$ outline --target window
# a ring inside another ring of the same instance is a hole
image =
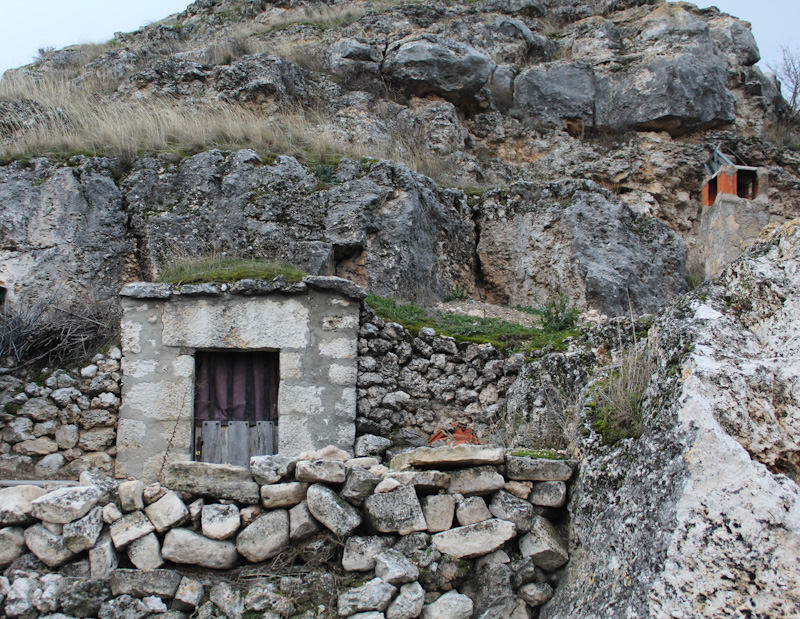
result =
[[[250,456],[273,453],[277,426],[278,366],[278,353],[265,351],[248,352],[232,351],[197,351],[195,355],[195,458],[206,462],[227,463],[248,466]]]

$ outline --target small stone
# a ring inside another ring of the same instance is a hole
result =
[[[561,481],[546,481],[544,482],[535,482],[528,498],[529,502],[534,505],[559,508],[564,506],[566,502],[567,494],[566,484]]]
[[[289,510],[290,524],[290,541],[299,541],[308,537],[320,531],[321,527],[319,523],[313,516],[309,510],[306,501],[304,501]]]
[[[355,455],[358,457],[373,455],[382,455],[387,448],[391,446],[391,440],[383,437],[371,434],[365,434],[357,438],[355,444]]]
[[[262,486],[260,492],[263,506],[268,509],[291,507],[298,504],[305,499],[309,484],[300,482],[288,482]]]
[[[353,536],[346,539],[342,560],[342,568],[348,571],[368,571],[374,569],[377,555],[393,545],[393,538],[384,536]]]
[[[492,514],[487,507],[483,498],[477,496],[464,499],[460,502],[456,508],[456,518],[459,524],[463,526],[469,525],[484,521],[492,518]]]
[[[268,611],[262,616],[267,617],[286,617],[296,615],[296,608],[290,597],[284,594],[280,591],[276,591],[276,587],[272,584],[257,584],[249,588],[245,601],[245,609],[257,612]]]
[[[217,569],[230,569],[236,565],[239,556],[235,545],[228,541],[211,540],[187,529],[177,528],[169,531],[165,537],[162,549],[162,555],[164,559],[178,563]]]
[[[72,424],[65,424],[56,429],[55,436],[56,442],[60,450],[66,450],[74,448],[78,444],[79,438],[79,430],[77,426]]]
[[[169,490],[157,482],[154,482],[144,487],[142,491],[142,494],[144,505],[149,505],[161,499]],[[183,488],[176,488],[176,490],[183,490]]]
[[[382,611],[386,609],[395,593],[397,588],[383,581],[379,578],[375,578],[365,584],[340,594],[338,601],[338,612],[341,617],[348,617],[360,612],[371,611]]]
[[[108,579],[113,571],[117,568],[119,560],[119,556],[109,533],[104,531],[99,538],[92,549],[89,552],[90,570],[91,578],[103,580]]]
[[[513,522],[516,527],[518,532],[526,532],[530,530],[535,517],[538,515],[536,509],[530,503],[511,494],[503,490],[499,490],[493,497],[489,507],[490,511],[495,517]]]
[[[121,549],[128,545],[129,543],[154,531],[155,529],[151,521],[140,511],[135,511],[125,515],[110,526],[110,534],[116,548]]]
[[[44,495],[31,502],[31,514],[36,518],[50,522],[65,524],[82,517],[94,507],[100,499],[101,491],[93,486],[74,486],[57,489]]]
[[[112,524],[118,520],[123,517],[123,515],[114,503],[109,503],[103,507],[103,511],[102,513],[104,522],[109,525]]]
[[[31,617],[36,615],[35,611],[32,604],[32,596],[36,588],[36,582],[34,579],[21,577],[16,579],[10,587],[6,597],[4,610],[7,617]]]
[[[191,612],[200,604],[204,596],[204,587],[200,582],[185,575],[180,582],[180,584],[174,596],[173,607],[180,610]]]
[[[7,488],[0,489],[0,525],[23,525],[31,523],[35,520],[31,514],[32,508],[32,501],[45,495],[46,491],[38,486],[28,485],[20,485]]]
[[[432,536],[432,541],[440,552],[444,553],[456,558],[468,558],[487,554],[497,549],[507,541],[515,536],[516,532],[513,523],[497,519],[490,519],[479,523],[455,528]]]
[[[382,480],[381,476],[371,473],[367,470],[359,467],[353,467],[348,470],[346,481],[341,491],[340,495],[349,502],[355,505],[362,505],[365,498],[372,494],[377,486]]]
[[[506,473],[509,478],[513,480],[548,481],[567,481],[571,478],[573,470],[571,465],[568,461],[550,459],[507,456],[506,461]]]
[[[304,452],[299,455],[299,460],[305,460],[309,461],[322,460],[345,462],[352,458],[352,455],[347,452],[332,445],[329,445],[319,450],[310,452]]]
[[[210,592],[209,598],[225,615],[229,619],[241,619],[244,612],[244,602],[239,591],[233,588],[227,583],[223,582],[213,587]]]
[[[521,587],[518,591],[519,597],[532,607],[537,607],[545,603],[551,599],[555,592],[550,585],[546,583],[531,583]]]
[[[385,478],[374,488],[374,493],[378,494],[390,492],[398,488],[403,487],[403,484],[399,481],[395,479],[391,478]],[[374,469],[369,472],[373,472],[374,474],[378,474]]]
[[[313,483],[325,483],[336,484],[345,482],[347,469],[343,461],[331,460],[318,460],[316,461],[299,461],[296,466],[295,472],[295,476],[298,481]]]
[[[155,502],[147,506],[144,511],[147,516],[153,524],[157,532],[161,533],[171,528],[180,524],[189,518],[189,512],[185,505],[175,492],[169,491],[165,495]]]
[[[161,547],[157,537],[154,533],[150,533],[130,543],[127,550],[130,561],[137,568],[141,570],[152,570],[161,567],[164,563],[161,552]]]
[[[69,549],[76,554],[89,549],[94,546],[103,528],[104,523],[102,518],[103,508],[96,507],[83,517],[79,519],[64,525],[62,534],[64,542]]]
[[[429,533],[435,533],[445,531],[451,529],[455,510],[455,501],[452,495],[432,495],[421,498],[421,503],[423,512]]]
[[[533,487],[533,482],[507,481],[504,487],[505,491],[521,499],[527,499]]]
[[[166,613],[168,609],[165,603],[159,598],[155,596],[149,596],[142,599],[142,601],[149,613],[161,614]]]
[[[459,594],[456,590],[451,590],[441,596],[434,602],[424,606],[420,615],[422,619],[470,619],[473,612],[473,601],[465,595]]]
[[[298,459],[282,455],[263,455],[261,456],[253,456],[250,460],[250,469],[256,482],[261,485],[276,484],[293,473]]]
[[[204,506],[202,510],[201,522],[202,532],[204,536],[211,539],[222,540],[233,536],[238,530],[240,526],[240,514],[239,509],[236,505],[230,504],[210,504]]]
[[[99,369],[97,365],[92,364],[81,368],[80,373],[82,378],[94,378],[97,374]]]
[[[370,470],[372,467],[380,465],[380,461],[376,458],[370,457],[358,457],[354,458],[345,463],[345,464],[348,469],[355,467],[360,467],[366,470]]]
[[[362,522],[362,517],[357,510],[330,489],[320,484],[315,484],[309,487],[307,495],[307,506],[312,515],[321,523],[337,535],[344,536],[351,534]]]
[[[36,557],[49,567],[58,567],[73,558],[74,554],[65,544],[62,537],[47,530],[41,525],[34,525],[25,530],[24,536],[27,547]]]
[[[248,526],[258,518],[263,512],[262,507],[255,505],[251,505],[244,507],[240,510],[240,514],[241,526],[244,527]],[[191,512],[191,505],[190,507],[190,514]]]
[[[251,562],[258,562],[276,556],[288,545],[290,528],[289,523],[289,516],[287,510],[273,510],[262,515],[239,534],[236,540],[236,548],[238,552]]]
[[[412,485],[419,493],[435,493],[441,490],[446,490],[450,487],[451,478],[450,474],[438,471],[430,470],[424,471],[390,471],[387,475],[388,478],[399,480],[404,486]]]
[[[476,573],[480,571],[482,567],[487,565],[506,564],[510,563],[510,558],[506,552],[501,549],[480,557],[475,560],[474,569]]]
[[[419,616],[424,605],[425,597],[425,591],[418,582],[402,585],[399,593],[386,610],[385,615],[386,619],[413,619]]]
[[[394,585],[399,585],[416,581],[419,576],[419,568],[396,550],[389,549],[384,551],[376,557],[375,571],[376,575],[384,581]]]
[[[58,451],[58,444],[53,440],[46,437],[43,437],[32,440],[27,440],[16,444],[13,449],[17,453],[27,456],[43,456],[52,454]]]
[[[25,546],[24,528],[13,526],[0,529],[0,568],[4,568],[10,565],[25,553],[26,544]]]
[[[164,599],[172,599],[182,579],[182,575],[173,570],[163,569],[144,570],[130,569],[117,569],[112,575],[109,582],[113,595],[117,596],[126,594],[139,598],[154,596]]]

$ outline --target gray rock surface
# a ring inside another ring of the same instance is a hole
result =
[[[391,546],[394,540],[388,536],[351,536],[346,540],[342,558],[342,567],[348,571],[368,571],[374,569],[376,558],[380,553]]]
[[[351,534],[362,522],[361,513],[326,486],[319,484],[314,484],[308,488],[307,499],[307,505],[310,512],[318,521],[337,535],[342,536]]]
[[[34,517],[48,522],[65,524],[82,517],[97,504],[101,495],[100,490],[93,486],[74,486],[54,490],[36,499],[31,502],[31,513]]]
[[[217,569],[229,569],[235,566],[238,560],[238,555],[236,547],[232,542],[212,540],[187,529],[178,528],[169,530],[164,539],[162,550],[162,556],[166,559],[173,562]]]
[[[407,486],[398,488],[389,492],[374,494],[367,498],[364,505],[366,523],[377,532],[384,533],[398,533],[406,535],[415,531],[424,531],[427,527],[419,500],[413,487]]]
[[[412,619],[419,616],[424,605],[425,597],[425,591],[417,581],[409,584],[402,585],[398,594],[385,611],[385,615],[386,619]]]
[[[447,531],[433,535],[432,541],[440,552],[445,553],[456,558],[468,558],[487,554],[494,551],[516,535],[515,527],[513,523],[498,519],[490,519],[475,524],[453,528]]]
[[[366,583],[341,594],[338,600],[338,612],[340,617],[346,617],[358,613],[368,611],[382,611],[387,608],[397,590],[397,588],[383,581],[379,578],[374,578]]]
[[[290,532],[289,515],[286,510],[272,510],[262,515],[240,533],[236,539],[236,550],[250,561],[257,562],[276,556],[288,545]]]

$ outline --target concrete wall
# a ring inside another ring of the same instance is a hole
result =
[[[259,294],[235,286],[228,290],[210,285],[177,289],[161,284],[131,284],[122,291],[122,371],[124,376],[117,444],[116,476],[153,480],[161,477],[165,462],[192,460],[194,401],[194,352],[198,349],[279,350],[280,380],[278,402],[279,453],[290,455],[332,444],[352,452],[355,435],[355,427],[359,299],[338,292],[303,284]],[[334,280],[338,278],[313,278],[317,280]]]

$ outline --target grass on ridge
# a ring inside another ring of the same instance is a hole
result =
[[[252,259],[237,257],[205,256],[178,260],[165,268],[159,276],[158,281],[163,283],[180,284],[189,284],[205,282],[217,282],[228,283],[246,279],[264,279],[271,280],[280,275],[284,276],[288,282],[299,282],[305,274],[294,266],[269,261],[262,259]]]
[[[484,318],[429,310],[415,304],[401,304],[393,299],[370,295],[365,300],[383,320],[399,323],[415,334],[423,327],[433,327],[439,334],[453,337],[458,341],[480,343],[491,343],[495,348],[525,351],[543,348],[550,343],[557,350],[563,350],[565,346],[563,340],[568,337],[578,335],[578,330],[547,331],[493,318]]]

